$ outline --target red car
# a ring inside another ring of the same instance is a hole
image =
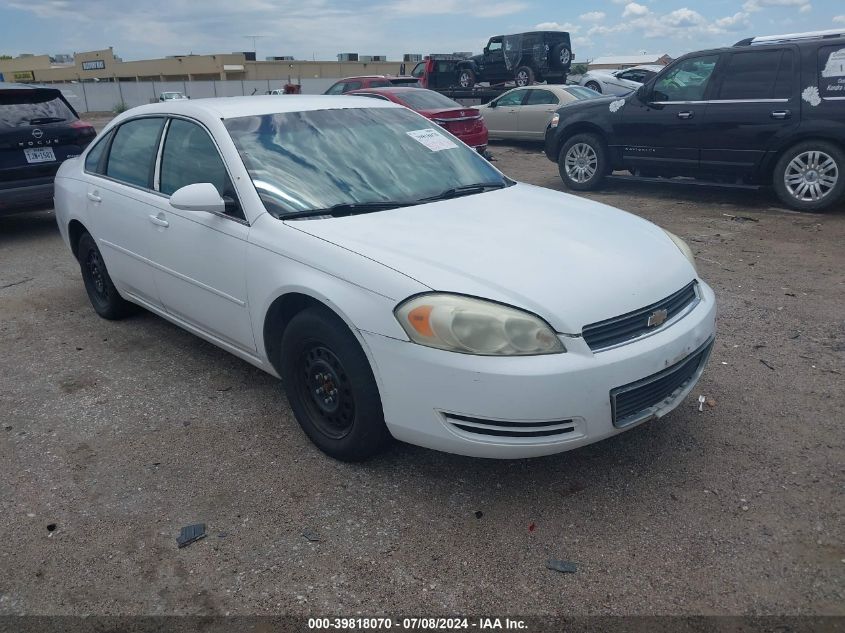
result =
[[[392,101],[415,111],[438,124],[483,155],[486,151],[488,142],[488,130],[478,109],[464,106],[435,91],[420,88],[406,87],[383,87],[356,90],[347,92],[346,96],[363,96]]]
[[[354,90],[382,87],[389,87],[395,85],[400,85],[417,84],[417,78],[410,76],[398,76],[372,75],[368,76],[348,77],[340,80],[327,89],[323,94],[330,95],[335,95],[344,94]]]

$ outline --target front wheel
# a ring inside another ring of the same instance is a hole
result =
[[[789,207],[796,210],[809,212],[826,210],[841,198],[845,189],[845,153],[837,146],[824,141],[805,141],[794,146],[782,154],[775,167],[773,174],[773,186],[780,199]]]
[[[299,424],[314,444],[330,457],[345,461],[360,461],[379,453],[389,442],[390,436],[385,424],[381,402],[376,382],[367,358],[357,341],[343,321],[325,309],[309,308],[294,316],[286,328],[281,343],[281,374],[290,405]]]
[[[535,75],[533,70],[527,66],[522,66],[517,69],[515,75],[515,84],[519,87],[525,87],[533,84],[535,80]]]
[[[566,141],[561,150],[558,162],[560,177],[567,188],[578,191],[585,191],[597,189],[601,184],[609,170],[606,148],[601,138],[593,134],[584,133],[575,135]]]
[[[121,297],[110,277],[104,261],[95,241],[88,232],[82,234],[78,242],[77,255],[85,288],[92,306],[98,315],[108,320],[118,320],[136,311],[136,306]]]
[[[459,86],[463,88],[471,88],[475,86],[476,82],[476,77],[474,72],[470,69],[462,69],[459,73],[458,80]]]
[[[596,82],[592,81],[585,83],[585,87],[591,89],[600,94],[602,93],[601,86]]]

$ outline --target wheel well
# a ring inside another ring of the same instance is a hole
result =
[[[280,373],[280,351],[282,334],[293,317],[300,312],[310,307],[320,307],[335,315],[334,311],[325,304],[311,296],[299,293],[288,293],[275,299],[271,305],[265,316],[263,330],[264,345],[267,356],[275,370]]]
[[[88,232],[82,223],[74,219],[68,224],[68,236],[71,250],[75,258],[78,257],[78,245],[82,234]]]
[[[604,132],[597,126],[588,122],[579,122],[573,124],[565,129],[562,134],[558,137],[554,155],[557,162],[561,149],[568,139],[577,134],[584,133],[590,133],[598,135],[606,145],[606,140]]]

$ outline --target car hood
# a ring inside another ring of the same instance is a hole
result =
[[[376,261],[435,290],[476,296],[523,308],[541,316],[559,332],[578,334],[584,325],[633,311],[662,299],[686,285],[695,277],[694,269],[662,229],[634,215],[579,197],[520,183],[500,190],[417,206],[349,217],[287,221],[288,225]]]

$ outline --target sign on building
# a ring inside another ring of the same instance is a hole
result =
[[[82,70],[86,71],[95,70],[100,70],[105,69],[105,61],[100,59],[96,60],[84,61],[82,63]]]
[[[34,75],[33,71],[14,71],[12,74],[13,81],[34,81]]]

